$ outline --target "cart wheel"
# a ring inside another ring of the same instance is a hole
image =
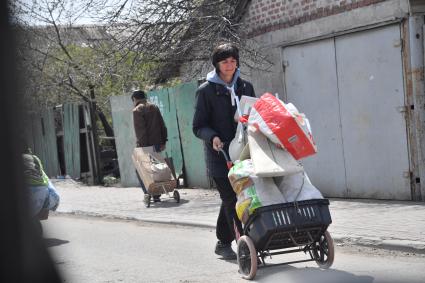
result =
[[[257,270],[257,253],[254,245],[251,239],[248,236],[244,235],[239,238],[237,245],[237,259],[239,267],[239,271],[242,275],[242,278],[250,280],[254,278],[256,274]]]
[[[173,197],[176,201],[178,204],[180,201],[180,195],[178,191],[176,190],[174,190],[173,193]]]
[[[147,194],[145,194],[144,197],[144,202],[146,207],[149,208],[151,203],[151,195]]]
[[[316,242],[313,251],[314,258],[319,267],[323,269],[327,269],[331,267],[333,263],[334,259],[334,245],[333,240],[329,232],[325,230],[325,232],[320,238],[318,242]]]

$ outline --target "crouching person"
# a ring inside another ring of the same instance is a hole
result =
[[[29,190],[30,202],[30,210],[31,216],[36,217],[39,219],[47,219],[49,210],[55,211],[59,204],[60,198],[56,190],[43,169],[41,161],[36,155],[32,154],[31,150],[27,149],[22,156],[23,160],[25,180]]]

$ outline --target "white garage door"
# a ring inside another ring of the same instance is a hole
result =
[[[411,199],[410,180],[404,176],[409,171],[408,152],[405,118],[400,110],[404,103],[404,96],[400,37],[400,29],[398,24],[377,29],[355,33],[321,41],[283,48],[283,57],[285,68],[284,76],[287,101],[295,104],[310,120],[319,152],[316,156],[304,160],[305,167],[314,184],[327,196],[392,199]]]

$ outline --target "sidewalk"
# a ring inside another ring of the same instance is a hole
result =
[[[105,187],[99,186],[87,186],[69,179],[63,180],[52,180],[61,197],[61,202],[58,208],[57,212],[122,219],[189,225],[207,227],[215,227],[216,218],[218,214],[220,202],[218,194],[215,190],[199,189],[180,189],[181,201],[178,205],[174,199],[162,196],[163,201],[159,203],[152,203],[151,208],[146,208],[143,202],[143,194],[140,188]],[[425,253],[425,203],[400,201],[356,200],[330,199],[330,210],[333,222],[328,228],[337,244],[356,244],[421,253]]]

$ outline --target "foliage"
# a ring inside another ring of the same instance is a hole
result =
[[[12,8],[15,14],[16,29],[21,30],[20,46],[22,71],[27,79],[24,91],[32,109],[72,101],[95,101],[102,111],[109,112],[108,98],[112,95],[127,94],[134,88],[150,88],[152,84],[157,85],[170,86],[178,82],[180,67],[186,64],[190,74],[186,77],[198,78],[205,66],[210,66],[209,59],[212,48],[220,42],[227,41],[233,42],[240,46],[245,65],[251,67],[266,62],[253,47],[249,46],[240,21],[249,1],[245,0],[100,0],[83,1],[62,0],[16,0]],[[78,25],[79,21],[88,19],[96,25]]]
[[[266,61],[252,45],[248,44],[247,37],[240,22],[250,1],[246,0],[97,0],[85,1],[63,0],[16,0],[14,8],[17,20],[21,25],[28,26],[38,23],[47,27],[54,27],[57,36],[49,38],[52,43],[59,44],[73,37],[71,29],[62,27],[76,27],[80,23],[93,23],[107,33],[111,48],[126,57],[126,52],[134,52],[136,61],[155,62],[157,68],[153,77],[156,83],[162,83],[179,76],[179,69],[184,64],[189,64],[193,77],[197,77],[208,62],[212,48],[221,42],[233,42],[239,46],[243,54],[244,64],[253,67]],[[93,35],[85,38],[86,42],[93,40]],[[95,40],[99,39],[94,35]]]
[[[123,54],[117,51],[110,51],[108,44],[103,44],[94,48],[87,46],[81,46],[74,44],[66,45],[67,54],[60,48],[50,48],[49,52],[33,51],[31,55],[32,62],[25,62],[22,64],[32,64],[32,71],[28,72],[28,78],[32,81],[28,84],[36,86],[31,92],[26,91],[27,98],[30,98],[40,106],[50,106],[69,101],[85,101],[89,100],[90,85],[94,88],[96,93],[96,101],[100,107],[104,107],[110,96],[115,95],[126,94],[133,88],[144,88],[151,80],[149,74],[155,68],[155,63],[144,62],[136,59],[141,57],[130,51]],[[73,59],[71,61],[68,56]]]

